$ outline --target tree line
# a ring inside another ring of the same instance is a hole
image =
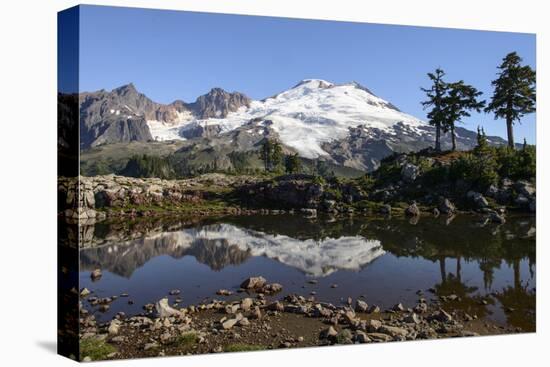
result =
[[[290,174],[294,173],[298,173],[302,171],[301,161],[297,153],[293,154],[284,154],[283,152],[282,145],[277,141],[266,138],[261,143],[259,153],[260,158],[264,164],[264,168],[266,172],[281,172],[283,171]]]
[[[430,108],[427,117],[430,124],[435,127],[436,134],[435,139],[435,151],[441,151],[441,133],[451,133],[452,151],[456,150],[456,140],[455,127],[464,117],[469,117],[472,111],[480,112],[493,113],[495,119],[501,118],[505,119],[507,127],[508,146],[513,149],[515,148],[513,129],[514,123],[519,122],[524,115],[535,112],[536,108],[536,73],[530,66],[521,64],[523,60],[516,52],[511,52],[505,56],[498,67],[497,78],[491,82],[494,89],[490,102],[480,99],[483,93],[462,80],[450,83],[445,80],[445,72],[440,68],[427,74],[432,84],[429,88],[420,88],[426,93],[427,99],[421,103],[425,109]]]

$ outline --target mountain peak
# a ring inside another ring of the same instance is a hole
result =
[[[131,81],[130,83],[123,85],[114,89],[113,90],[114,93],[121,95],[129,93],[137,93],[137,90],[135,86]]]
[[[292,88],[293,89],[300,87],[306,87],[314,89],[323,89],[328,88],[333,86],[334,84],[328,81],[320,79],[303,79]]]

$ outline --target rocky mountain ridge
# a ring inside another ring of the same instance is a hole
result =
[[[107,144],[136,141],[185,141],[185,146],[179,154],[184,163],[200,157],[201,165],[235,169],[232,164],[224,163],[232,152],[243,153],[257,151],[265,138],[274,139],[282,144],[286,152],[297,153],[303,158],[324,161],[362,171],[372,171],[378,167],[381,159],[395,152],[415,152],[433,145],[436,130],[426,123],[401,111],[392,104],[376,96],[367,88],[357,83],[335,84],[320,79],[306,79],[288,90],[260,101],[253,100],[238,92],[229,93],[220,88],[214,88],[191,104],[178,100],[166,105],[154,102],[136,89],[132,83],[108,92],[104,90],[80,95],[81,148],[100,147]],[[458,150],[472,149],[476,143],[476,133],[458,126],[457,131]],[[507,142],[499,137],[487,137],[491,145],[502,145]],[[442,139],[443,149],[450,147],[450,137],[447,133]]]

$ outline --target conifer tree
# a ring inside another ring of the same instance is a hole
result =
[[[447,84],[447,92],[442,98],[442,127],[445,132],[450,131],[451,133],[452,145],[452,150],[456,151],[456,142],[455,125],[462,120],[462,118],[470,116],[470,111],[473,110],[480,112],[485,105],[485,101],[478,100],[478,97],[482,95],[482,92],[460,80],[457,82]]]
[[[285,169],[287,173],[291,174],[293,173],[297,173],[301,171],[301,163],[298,154],[293,154],[291,155],[287,155],[285,158]]]
[[[514,149],[513,125],[516,121],[520,121],[525,114],[531,113],[536,111],[536,72],[529,66],[521,66],[522,59],[516,52],[512,52],[505,56],[499,68],[498,77],[492,83],[494,90],[491,102],[485,109],[486,112],[493,112],[496,119],[501,118],[505,118],[507,126],[508,144],[510,148]]]
[[[427,74],[433,85],[429,88],[421,88],[421,90],[425,92],[428,98],[427,100],[421,103],[424,108],[432,107],[427,116],[429,124],[435,127],[436,131],[435,146],[435,151],[441,151],[441,131],[443,126],[444,118],[442,107],[443,99],[447,89],[447,84],[443,79],[445,73],[441,68],[437,68],[434,73],[429,73]]]
[[[275,140],[272,144],[271,155],[271,160],[272,166],[273,168],[277,168],[282,164],[283,158],[283,152],[282,147],[280,143],[276,141]]]
[[[272,144],[269,139],[264,139],[260,148],[260,158],[263,162],[265,171],[270,171],[272,166]]]

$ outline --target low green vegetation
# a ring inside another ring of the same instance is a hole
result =
[[[230,344],[224,347],[224,351],[227,352],[234,352],[253,351],[263,350],[267,349],[267,347],[263,345],[256,345],[240,343],[236,343],[234,344]]]
[[[177,347],[186,349],[191,347],[197,343],[199,339],[197,334],[194,332],[186,332],[176,337],[173,343]]]
[[[111,345],[106,343],[105,341],[94,338],[88,338],[80,340],[80,354],[81,358],[89,357],[93,360],[103,360],[107,358],[110,354],[117,351],[115,347]]]

